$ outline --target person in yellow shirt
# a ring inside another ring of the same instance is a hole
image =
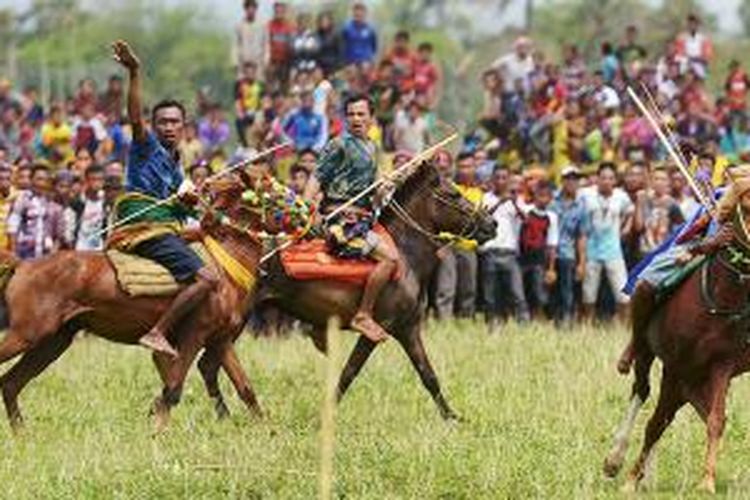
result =
[[[455,259],[456,276],[454,314],[458,317],[473,317],[476,309],[477,274],[478,263],[477,258],[477,240],[462,239],[454,244],[453,252]],[[471,203],[476,206],[481,204],[484,193],[479,185],[477,177],[477,167],[473,153],[469,152],[463,152],[457,156],[455,181],[458,191]]]
[[[52,105],[48,120],[42,125],[40,133],[41,143],[41,155],[54,167],[65,165],[73,159],[72,139],[73,135],[72,128],[64,121],[63,110],[59,105]]]

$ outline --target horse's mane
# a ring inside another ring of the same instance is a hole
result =
[[[426,163],[422,163],[405,177],[401,181],[394,194],[394,199],[398,204],[403,204],[422,191],[433,176],[438,176],[433,165]],[[393,211],[387,206],[382,215],[381,219],[384,223],[390,220],[394,217]]]

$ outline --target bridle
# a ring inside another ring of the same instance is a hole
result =
[[[394,198],[390,202],[387,206],[393,211],[394,215],[411,228],[426,238],[435,246],[441,248],[452,244],[461,239],[470,239],[475,235],[479,228],[479,215],[481,211],[481,203],[473,204],[472,210],[468,210],[460,203],[453,200],[433,187],[429,189],[429,193],[436,201],[457,211],[467,218],[465,225],[458,234],[447,232],[442,232],[436,233],[427,229],[414,218],[405,207]],[[426,189],[423,189],[416,192],[417,196]]]

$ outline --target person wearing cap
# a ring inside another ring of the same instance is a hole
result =
[[[574,165],[569,165],[562,169],[562,187],[552,204],[550,208],[557,215],[559,223],[559,237],[556,268],[558,277],[556,290],[557,300],[556,320],[567,326],[571,325],[575,317],[575,283],[583,281],[586,265],[586,245],[587,221],[583,203],[579,196],[579,189],[581,174],[580,169]]]

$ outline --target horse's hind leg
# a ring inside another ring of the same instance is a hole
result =
[[[725,410],[726,406],[726,398],[732,373],[730,368],[722,367],[712,373],[709,381],[704,389],[704,399],[707,412],[705,419],[707,427],[707,448],[704,466],[704,475],[699,488],[714,495],[715,487],[716,466],[719,444],[724,430],[726,418]]]
[[[340,402],[353,381],[357,376],[373,351],[377,344],[373,342],[364,336],[359,336],[358,340],[349,357],[339,379],[337,391],[337,400]]]
[[[219,385],[218,378],[219,370],[221,367],[221,360],[215,346],[207,346],[205,349],[198,362],[198,367],[205,385],[208,395],[214,402],[214,408],[219,419],[228,417],[230,413],[225,401]]]
[[[240,362],[232,342],[228,342],[222,350],[221,359],[221,364],[227,374],[232,382],[241,400],[244,402],[248,409],[254,416],[261,417],[262,413],[255,394],[245,371]]]
[[[71,344],[75,335],[79,328],[75,325],[69,323],[55,335],[44,339],[36,346],[25,353],[17,363],[0,378],[0,384],[3,399],[11,426],[17,431],[22,425],[22,418],[18,403],[18,396],[25,386],[62,355]]]
[[[645,474],[653,452],[653,448],[673,419],[676,413],[686,402],[678,380],[670,375],[667,370],[663,370],[659,399],[656,407],[647,425],[642,449],[624,487],[625,491],[635,491]]]
[[[433,368],[430,363],[423,344],[420,329],[420,325],[418,322],[410,331],[408,335],[402,336],[398,336],[397,339],[404,349],[418,373],[423,384],[430,394],[437,405],[443,418],[447,420],[459,420],[458,416],[450,407],[442,394],[439,382]]]

